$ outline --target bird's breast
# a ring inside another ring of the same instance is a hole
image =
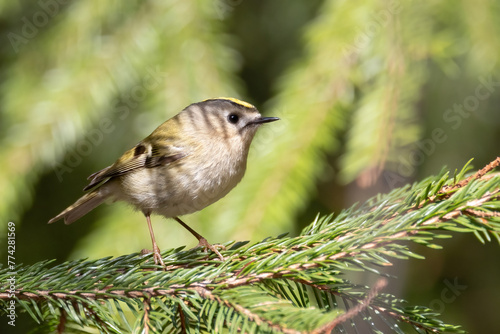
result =
[[[197,155],[191,154],[173,163],[152,168],[142,168],[122,178],[122,191],[124,195],[123,199],[144,212],[156,213],[168,217],[178,216],[192,213],[200,210],[222,198],[240,182],[245,172],[246,166],[246,156],[235,159],[228,154],[213,152],[210,154]]]

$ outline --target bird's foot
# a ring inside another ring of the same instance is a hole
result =
[[[147,249],[143,249],[141,250],[141,254],[144,255],[148,254],[153,253],[153,258],[156,265],[160,264],[164,269],[165,271],[166,266],[162,258],[161,253],[159,248],[155,245],[155,246],[153,249],[153,251],[151,251]]]
[[[201,247],[205,249],[205,250],[209,249],[215,253],[221,260],[222,261],[224,261],[224,258],[220,253],[217,248],[224,250],[226,249],[225,246],[216,244],[217,245],[213,245],[209,243],[208,242],[205,238],[200,238],[199,240],[198,247]]]

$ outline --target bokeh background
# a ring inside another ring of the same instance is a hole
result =
[[[235,240],[257,240],[287,232],[294,236],[318,214],[337,212],[369,197],[440,172],[441,168],[460,169],[472,158],[475,167],[481,167],[499,155],[500,129],[500,2],[492,0],[436,0],[419,2],[406,0],[311,0],[307,1],[223,0],[107,1],[85,0],[0,0],[0,231],[0,263],[6,263],[6,225],[10,220],[16,223],[16,262],[28,264],[47,259],[62,260],[122,255],[151,247],[145,217],[123,204],[103,205],[69,227],[60,222],[49,226],[45,223],[80,196],[88,175],[105,167],[162,123],[191,103],[212,97],[233,96],[255,104],[264,115],[281,117],[281,121],[261,128],[252,146],[246,178],[227,197],[203,211],[186,217],[185,221],[212,242]],[[498,314],[500,307],[500,248],[493,242],[482,245],[473,235],[458,235],[442,243],[444,250],[414,249],[428,259],[399,262],[390,272],[399,277],[388,289],[413,304],[426,305],[442,313],[442,320],[460,325],[473,334],[499,331]],[[152,220],[160,248],[196,245],[196,240],[175,222],[156,216]],[[24,316],[16,329],[21,334],[35,324]]]

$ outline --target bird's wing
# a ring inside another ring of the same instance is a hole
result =
[[[103,169],[89,176],[90,183],[84,188],[84,191],[88,190],[114,177],[122,175],[139,168],[151,168],[171,163],[184,157],[188,154],[185,151],[178,147],[164,142],[153,141],[154,145],[151,143],[150,136],[133,148],[125,152],[114,164]]]

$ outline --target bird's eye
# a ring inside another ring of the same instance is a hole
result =
[[[236,114],[230,114],[228,117],[228,121],[233,124],[236,124],[239,120],[239,116]]]

